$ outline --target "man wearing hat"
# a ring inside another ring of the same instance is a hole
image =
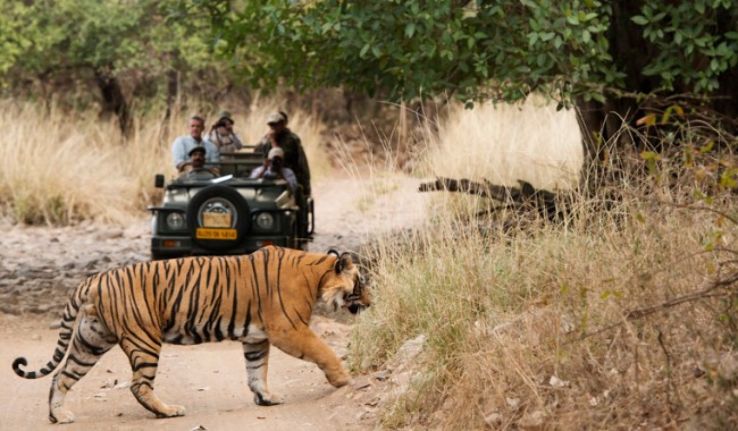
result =
[[[279,148],[283,150],[284,154],[284,166],[292,170],[297,180],[297,183],[301,185],[304,195],[308,197],[311,193],[310,180],[310,173],[306,155],[302,146],[300,138],[287,127],[287,123],[288,119],[286,114],[282,111],[271,114],[267,119],[267,123],[271,131],[257,144],[256,151],[260,151],[264,154],[268,154],[272,148]]]
[[[212,179],[216,177],[216,174],[211,170],[204,167],[206,158],[206,150],[204,146],[196,146],[191,149],[188,154],[190,158],[188,170],[180,175],[179,179],[200,181]]]
[[[208,163],[217,163],[219,159],[219,152],[215,146],[202,137],[202,133],[205,125],[205,120],[198,115],[194,115],[190,118],[188,123],[190,134],[177,137],[172,144],[173,163],[178,172],[184,172],[190,163],[189,154],[194,147],[201,146],[205,148],[207,154],[206,159]]]
[[[212,127],[208,135],[208,141],[215,145],[219,152],[220,153],[231,153],[243,148],[243,144],[241,140],[233,130],[234,122],[233,118],[230,112],[226,111],[222,111],[218,116],[218,120]]]
[[[282,179],[286,180],[290,189],[293,193],[297,191],[298,182],[294,172],[291,169],[284,166],[284,158],[285,152],[280,147],[275,147],[270,150],[266,161],[264,165],[256,168],[251,173],[250,178]]]

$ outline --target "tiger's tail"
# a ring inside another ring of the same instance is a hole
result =
[[[86,292],[89,285],[89,280],[76,290],[75,294],[69,299],[65,307],[59,335],[53,357],[43,368],[38,371],[25,371],[20,367],[25,367],[28,363],[26,357],[19,357],[14,360],[12,367],[15,373],[19,376],[28,379],[35,379],[43,377],[51,373],[59,364],[66,354],[74,331],[75,321],[81,305],[85,303],[87,298],[83,291]]]

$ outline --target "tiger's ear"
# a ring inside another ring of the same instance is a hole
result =
[[[353,265],[353,262],[350,254],[346,252],[342,254],[336,261],[335,266],[335,271],[338,275],[345,269]]]
[[[340,253],[336,250],[332,248],[325,253],[329,255],[333,254],[337,257],[341,256],[340,255]]]

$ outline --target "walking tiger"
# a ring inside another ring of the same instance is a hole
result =
[[[267,384],[268,355],[271,344],[293,356],[316,363],[335,387],[346,385],[351,378],[333,351],[308,326],[315,303],[319,300],[354,313],[370,305],[369,294],[349,254],[330,251],[327,255],[269,246],[245,256],[194,257],[138,263],[94,275],[88,278],[77,288],[65,307],[56,349],[51,360],[40,371],[23,371],[28,361],[21,356],[13,362],[13,369],[21,378],[34,379],[50,374],[69,352],[63,368],[54,374],[49,395],[49,418],[52,423],[70,423],[75,416],[63,407],[65,394],[90,370],[103,354],[118,343],[129,359],[133,372],[130,389],[139,403],[159,417],[181,416],[185,407],[165,404],[154,393],[154,382],[162,343],[195,344],[212,341],[235,340],[242,342],[249,384],[256,405],[276,405],[282,401],[269,391]]]

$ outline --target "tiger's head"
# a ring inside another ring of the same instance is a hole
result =
[[[355,314],[371,305],[369,291],[357,266],[353,262],[351,255],[347,253],[340,254],[332,249],[328,254],[335,254],[337,258],[334,265],[333,270],[326,274],[321,295],[323,301],[328,305],[333,305],[334,309],[342,308],[346,308],[350,313]]]

